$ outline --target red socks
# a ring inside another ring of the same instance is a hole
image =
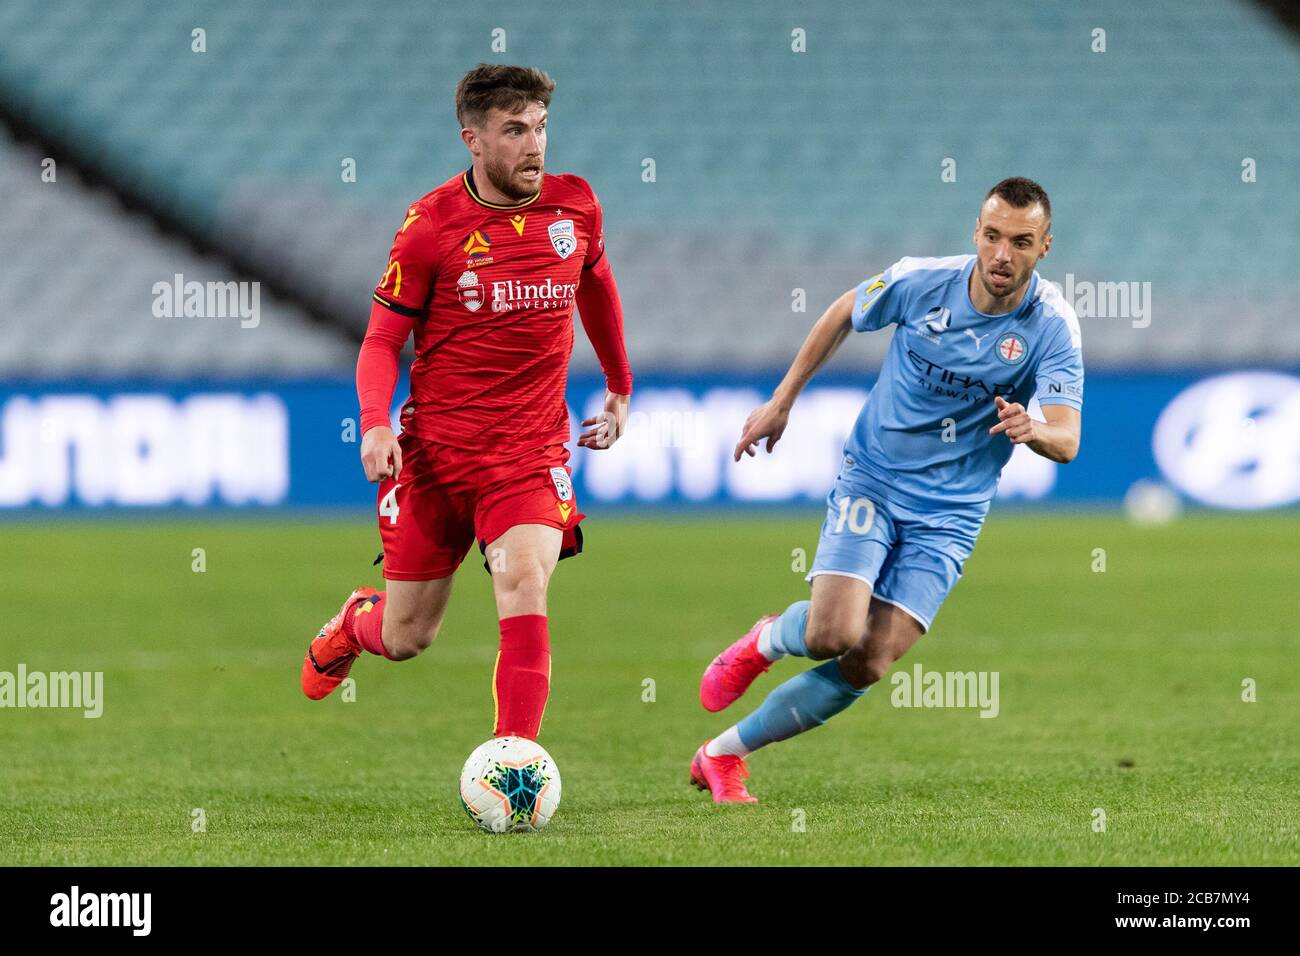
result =
[[[549,692],[550,664],[548,621],[546,615],[521,615],[500,620],[501,641],[493,679],[493,691],[496,704],[496,721],[493,737],[520,736],[536,740]]]
[[[365,651],[391,659],[382,641],[382,626],[387,593],[382,591],[376,595],[359,601],[349,613],[345,614],[343,624],[344,632],[353,638]]]
[[[517,736],[536,739],[549,694],[550,662],[548,620],[545,615],[519,615],[499,621],[501,639],[493,679],[493,693],[496,706],[494,737]],[[386,593],[380,593],[357,602],[344,617],[343,630],[367,652],[391,659],[382,641],[382,630]]]

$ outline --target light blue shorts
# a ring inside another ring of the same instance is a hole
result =
[[[902,608],[928,631],[944,599],[960,579],[964,563],[972,551],[990,504],[919,507],[904,504],[881,485],[872,487],[867,479],[849,480],[842,473],[827,499],[828,510],[808,580],[825,573],[857,578],[873,587],[873,597]]]

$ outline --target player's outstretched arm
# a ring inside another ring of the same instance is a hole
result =
[[[1046,421],[1032,420],[1021,403],[1010,403],[998,395],[995,399],[999,422],[988,430],[990,435],[1005,433],[1014,444],[1027,444],[1030,449],[1041,456],[1060,463],[1070,463],[1078,453],[1081,434],[1081,412],[1069,406],[1060,404],[1048,404],[1041,406]]]
[[[766,438],[766,449],[770,454],[783,434],[794,402],[815,373],[836,351],[851,331],[851,314],[857,290],[851,289],[838,298],[817,321],[806,338],[786,375],[768,402],[753,411],[747,419],[741,437],[734,450],[734,460],[739,461],[743,453],[755,457],[758,443]]]

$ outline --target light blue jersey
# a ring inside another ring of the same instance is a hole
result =
[[[898,325],[880,374],[845,446],[845,474],[888,489],[896,496],[917,506],[932,503],[937,507],[988,502],[994,496],[1001,470],[1012,454],[1013,444],[1005,434],[989,435],[987,430],[998,422],[995,395],[1028,406],[1032,396],[1042,405],[1059,404],[1082,409],[1083,377],[1080,333],[1076,315],[1057,288],[1034,272],[1020,307],[1007,314],[994,316],[978,312],[971,303],[967,285],[977,260],[974,254],[941,258],[905,258],[857,286],[851,318],[856,331],[879,330],[890,324]]]
[[[809,582],[822,575],[852,578],[871,587],[872,615],[878,613],[877,602],[895,606],[929,632],[940,608],[959,581],[982,528],[1002,470],[1014,448],[1006,434],[988,435],[997,420],[996,396],[1028,406],[1031,400],[1081,409],[1083,384],[1080,333],[1075,314],[1058,289],[1034,272],[1019,307],[1004,316],[979,313],[969,300],[968,285],[977,257],[966,255],[944,258],[905,258],[857,287],[850,320],[858,332],[898,325],[881,372],[846,443],[844,464],[830,493]],[[834,659],[784,682],[734,729],[735,743],[750,751],[816,727],[851,705],[864,691],[850,684],[838,660]],[[791,604],[764,633],[774,653],[810,656],[805,635],[811,602]]]

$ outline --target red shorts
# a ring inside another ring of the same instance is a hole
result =
[[[398,479],[387,478],[379,484],[377,513],[383,546],[384,579],[392,580],[428,580],[446,577],[458,569],[476,538],[482,551],[509,528],[521,524],[543,524],[563,531],[561,558],[581,552],[582,538],[579,523],[585,516],[578,511],[567,461],[570,453],[563,444],[507,452],[472,452],[427,441],[405,432],[398,437],[402,452],[402,469]]]

